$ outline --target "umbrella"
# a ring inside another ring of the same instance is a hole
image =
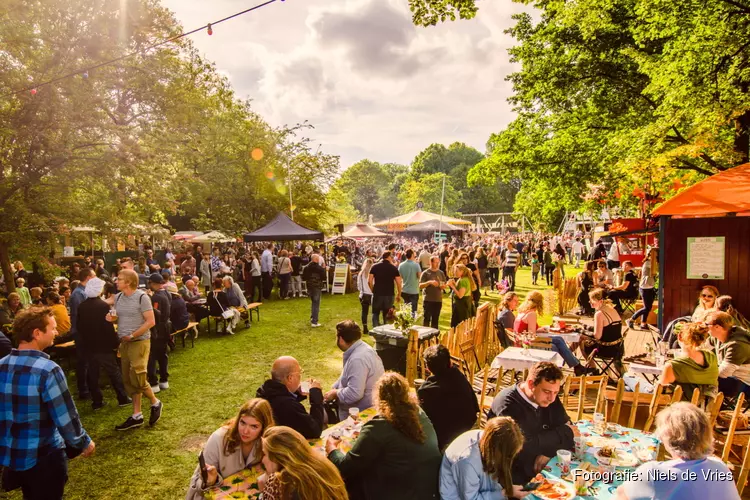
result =
[[[212,243],[216,243],[235,242],[235,238],[231,238],[218,231],[212,231],[207,233],[206,233],[190,239],[189,242],[192,243],[198,243],[203,244]]]

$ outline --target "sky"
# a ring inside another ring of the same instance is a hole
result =
[[[524,8],[508,0],[482,1],[476,19],[444,23],[433,28],[414,27],[406,0],[289,0],[277,2],[214,27],[212,37],[202,32],[190,37],[201,54],[213,62],[230,81],[239,97],[252,99],[252,107],[273,126],[290,125],[307,121],[316,128],[307,133],[326,153],[340,155],[343,169],[362,159],[409,164],[418,153],[432,143],[464,142],[484,152],[489,135],[502,129],[515,117],[506,99],[512,94],[512,85],[504,79],[516,68],[510,62],[507,50],[515,41],[503,31],[514,24],[511,16]],[[191,29],[258,4],[260,0],[162,0],[185,29]]]

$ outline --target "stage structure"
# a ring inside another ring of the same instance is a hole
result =
[[[494,232],[499,232],[504,233],[509,230],[515,230],[523,234],[529,231],[533,232],[534,228],[525,216],[519,213],[483,213],[479,214],[462,214],[463,217],[470,218],[475,218],[475,222],[472,226],[473,231],[477,233]]]

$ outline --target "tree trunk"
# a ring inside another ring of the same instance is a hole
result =
[[[8,294],[15,291],[15,284],[14,275],[11,269],[9,251],[7,242],[0,240],[0,271],[1,269],[5,280]]]
[[[742,164],[750,162],[750,111],[746,111],[735,120],[735,131],[734,150],[740,154],[740,163]]]

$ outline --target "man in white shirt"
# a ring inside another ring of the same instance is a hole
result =
[[[272,272],[273,270],[273,244],[269,243],[261,256],[261,273],[263,298],[266,299],[270,298],[273,286]]]
[[[431,255],[426,244],[419,255],[418,259],[422,272],[431,267],[430,266]]]
[[[576,268],[580,268],[580,263],[584,250],[584,246],[582,242],[580,237],[577,237],[571,246]]]

